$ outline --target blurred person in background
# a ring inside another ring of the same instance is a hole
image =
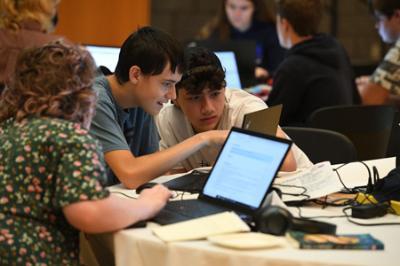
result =
[[[281,119],[281,126],[305,126],[308,118],[315,110],[324,107],[338,105],[348,105],[360,103],[360,96],[357,90],[354,73],[348,56],[343,46],[334,38],[326,34],[319,33],[319,26],[323,13],[322,1],[318,0],[276,0],[277,6],[277,28],[280,44],[288,50],[284,59],[275,74],[271,93],[268,95],[267,105],[272,106],[283,103],[283,109]]]
[[[383,42],[394,45],[387,53],[385,57],[373,74],[370,77],[364,76],[357,79],[358,88],[361,95],[363,104],[382,104],[393,103],[399,107],[400,107],[400,0],[370,0],[369,2],[372,11],[376,19],[376,27]]]
[[[8,81],[15,67],[16,60],[19,53],[26,48],[41,46],[49,42],[62,37],[51,34],[57,23],[57,6],[61,0],[0,0],[0,92]]]
[[[274,72],[283,59],[285,51],[279,44],[277,33],[273,17],[269,14],[266,6],[264,0],[220,0],[221,5],[217,15],[201,29],[200,38],[219,41],[234,40],[254,40],[256,43],[256,62],[255,77],[259,80],[267,80]]]

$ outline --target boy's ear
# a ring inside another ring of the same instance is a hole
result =
[[[141,70],[139,66],[135,65],[133,66],[129,69],[129,79],[133,84],[137,84],[140,78],[141,74]]]

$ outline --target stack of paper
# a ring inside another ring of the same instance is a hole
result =
[[[321,197],[340,191],[343,187],[337,175],[333,170],[330,162],[321,162],[307,169],[305,169],[292,175],[286,175],[275,179],[274,186],[278,187],[283,192],[282,201],[291,201],[313,199]]]
[[[247,224],[243,222],[241,218],[233,212],[225,212],[216,214],[169,225],[152,228],[153,233],[165,242],[176,241],[191,240],[204,239],[210,236],[222,234],[242,232],[248,232],[250,229]]]

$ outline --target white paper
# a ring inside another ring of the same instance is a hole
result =
[[[333,170],[330,162],[321,162],[299,172],[297,172],[292,175],[286,175],[275,179],[274,185],[282,191],[283,195],[282,194],[283,201],[293,201],[307,199],[313,199],[321,197],[340,191],[343,187],[337,175]],[[304,194],[309,196],[298,195],[300,196],[287,195],[287,193],[292,194]]]
[[[239,216],[232,212],[224,212],[222,213],[216,214],[194,219],[188,221],[180,222],[174,224],[157,227],[152,228],[153,233],[162,240],[166,242],[176,241],[204,239],[209,236],[239,232],[248,232],[250,229],[247,224],[242,221]]]

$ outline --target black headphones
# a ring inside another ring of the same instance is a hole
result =
[[[336,225],[334,224],[323,222],[308,219],[294,218],[289,211],[281,207],[277,206],[268,206],[261,209],[258,213],[255,218],[256,225],[256,229],[261,232],[276,235],[283,235],[289,230],[301,231],[306,233],[319,234],[336,234]]]

